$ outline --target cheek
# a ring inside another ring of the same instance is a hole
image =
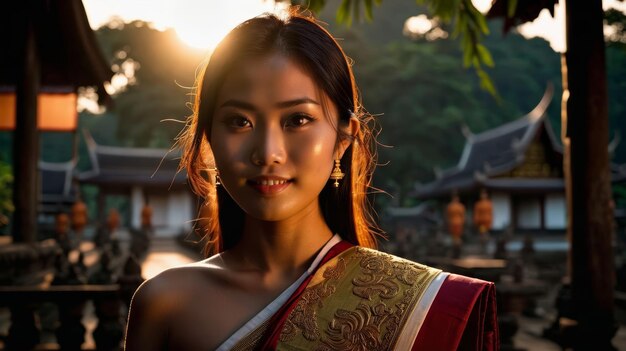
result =
[[[308,134],[294,137],[291,150],[291,159],[296,163],[300,165],[307,165],[307,168],[312,172],[320,172],[324,173],[327,169],[329,173],[333,163],[335,143],[335,139],[332,134],[328,137],[328,133],[306,133]]]
[[[225,137],[226,134],[214,133],[211,139],[211,146],[216,165],[220,172],[228,172],[229,169],[237,168],[241,163],[243,153],[245,149],[242,141],[233,136]]]

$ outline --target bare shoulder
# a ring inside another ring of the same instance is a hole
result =
[[[190,304],[199,303],[198,296],[218,290],[219,285],[220,268],[206,260],[187,265],[169,269],[146,281],[137,289],[132,299],[129,314],[125,344],[126,350],[161,350],[169,344],[169,336],[171,329],[171,323],[188,311]]]
[[[154,277],[145,281],[137,290],[134,295],[132,300],[131,307],[141,307],[144,305],[159,306],[158,310],[150,313],[159,313],[153,317],[167,317],[167,313],[175,313],[176,309],[182,305],[181,302],[197,294],[198,288],[202,288],[203,292],[210,291],[212,286],[219,285],[222,276],[226,275],[224,268],[219,265],[215,264],[215,258],[213,257],[202,261],[167,269]]]

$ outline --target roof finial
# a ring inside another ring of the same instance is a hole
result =
[[[546,89],[542,98],[535,108],[530,112],[529,111],[528,116],[532,119],[538,119],[544,116],[546,111],[552,100],[554,91],[554,86],[552,82],[548,80],[546,87]]]
[[[471,139],[473,138],[473,134],[470,129],[468,125],[465,123],[463,123],[461,127],[461,131],[462,133],[466,139]]]

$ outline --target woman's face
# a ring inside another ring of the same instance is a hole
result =
[[[317,210],[319,194],[328,181],[335,158],[343,154],[347,145],[346,141],[338,144],[337,122],[338,118],[336,106],[317,87],[311,77],[285,56],[277,54],[254,60],[249,60],[233,70],[227,77],[218,95],[210,135],[210,142],[222,184],[231,196],[249,216],[266,221],[281,221],[312,210]]]

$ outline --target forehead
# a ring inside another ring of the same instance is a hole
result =
[[[320,96],[320,90],[310,74],[292,59],[280,54],[273,54],[256,58],[247,59],[236,65],[226,77],[218,95],[218,102],[230,99],[257,100],[269,101],[285,100],[308,97],[317,100]]]

